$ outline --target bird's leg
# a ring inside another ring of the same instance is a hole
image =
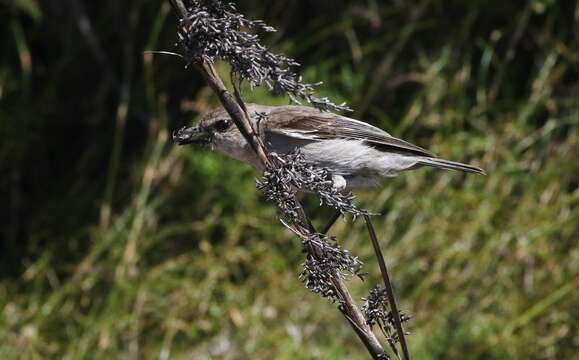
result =
[[[326,224],[322,229],[321,233],[325,235],[326,235],[331,228],[335,223],[340,216],[341,216],[341,212],[337,210],[336,211],[329,220]]]
[[[344,191],[346,191],[347,186],[347,182],[346,180],[343,176],[339,175],[332,175],[332,180],[334,189],[341,192]]]
[[[339,175],[332,175],[333,186],[336,190],[341,192],[346,190],[347,184],[347,183],[344,177]],[[340,217],[341,213],[338,209],[332,216],[327,223],[323,228],[321,232],[322,234],[326,235],[331,228],[335,223],[339,217]]]

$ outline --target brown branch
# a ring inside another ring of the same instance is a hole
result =
[[[195,64],[199,69],[211,88],[217,95],[220,101],[246,140],[251,146],[265,167],[271,164],[264,145],[252,126],[244,106],[237,101],[229,92],[213,66],[206,61],[201,60]],[[340,310],[366,347],[368,351],[374,359],[381,359],[385,357],[385,351],[365,319],[362,313],[356,304],[340,274],[336,270],[332,280],[340,302]],[[299,223],[292,225],[294,232],[303,234],[316,232],[300,203],[296,201],[298,205]],[[188,11],[182,0],[169,0],[180,20],[180,31],[184,34],[188,24]],[[310,255],[320,258],[319,252],[313,249]]]
[[[238,103],[234,97],[229,92],[212,64],[202,60],[201,62],[196,64],[209,85],[216,94],[223,106],[230,116],[246,140],[250,145],[262,163],[266,168],[271,163],[264,146],[250,122],[248,113],[244,110],[245,106]],[[179,0],[171,0],[174,1],[181,1]]]

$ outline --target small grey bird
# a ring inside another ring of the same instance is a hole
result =
[[[486,173],[476,166],[440,159],[424,149],[403,140],[397,139],[386,132],[369,124],[343,116],[303,106],[266,106],[248,103],[247,109],[256,130],[269,151],[282,154],[298,150],[307,162],[315,166],[326,168],[333,174],[334,186],[341,190],[377,186],[384,178],[396,176],[402,171],[415,169],[424,166],[482,174]],[[173,134],[174,141],[181,145],[193,143],[201,144],[220,151],[233,158],[252,165],[259,170],[263,168],[258,158],[224,109],[217,109],[204,115],[197,126],[182,128]]]

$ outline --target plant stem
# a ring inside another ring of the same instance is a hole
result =
[[[212,64],[201,60],[195,63],[209,85],[216,94],[222,104],[246,140],[250,144],[265,168],[271,163],[264,145],[252,127],[249,117],[240,98],[235,99],[227,89]],[[340,302],[340,310],[366,347],[373,359],[383,359],[385,354],[384,349],[366,321],[362,313],[356,304],[340,274],[336,270],[332,280]],[[300,202],[296,200],[298,206],[299,224],[292,224],[293,230],[299,234],[316,233]],[[180,20],[180,32],[186,35],[189,24],[187,8],[182,0],[169,0]],[[310,250],[310,255],[320,258],[318,250],[314,248]]]
[[[407,346],[405,336],[396,301],[386,265],[373,225],[369,216],[364,214],[364,219],[366,223],[369,233],[379,265],[384,282],[386,292],[394,320],[396,329],[404,357],[406,360],[410,360],[410,355]]]

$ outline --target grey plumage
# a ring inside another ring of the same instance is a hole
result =
[[[378,186],[383,178],[397,176],[400,172],[424,166],[482,174],[483,170],[475,166],[459,163],[438,158],[426,150],[403,140],[395,138],[386,132],[369,124],[342,116],[302,106],[277,106],[273,107],[253,104],[248,104],[247,108],[253,123],[268,150],[277,153],[288,153],[299,149],[306,161],[316,166],[327,168],[334,176],[336,187],[349,189],[361,187]],[[224,110],[219,109],[206,114],[197,126],[180,129],[173,137],[179,144],[194,143],[203,143],[236,159],[248,163],[261,170],[261,165],[254,153]]]

